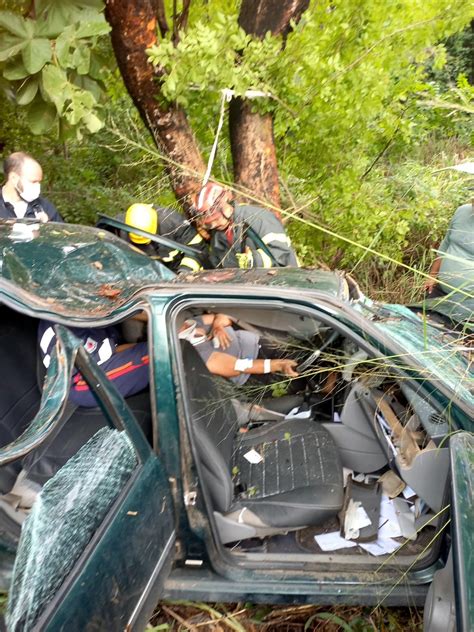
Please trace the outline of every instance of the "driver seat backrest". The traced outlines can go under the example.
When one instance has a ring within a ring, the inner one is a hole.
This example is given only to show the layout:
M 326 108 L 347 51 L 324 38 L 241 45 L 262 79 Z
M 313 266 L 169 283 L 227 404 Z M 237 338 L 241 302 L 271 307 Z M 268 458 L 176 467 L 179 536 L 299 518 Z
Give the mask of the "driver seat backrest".
M 237 414 L 232 403 L 230 389 L 228 395 L 220 393 L 218 385 L 221 379 L 210 374 L 204 363 L 197 352 L 189 342 L 183 341 L 183 359 L 186 372 L 186 378 L 189 390 L 189 401 L 194 432 L 194 438 L 197 444 L 201 462 L 204 472 L 205 483 L 210 492 L 214 506 L 218 511 L 225 512 L 229 510 L 233 500 L 234 492 L 230 469 L 233 455 L 233 445 L 238 426 Z

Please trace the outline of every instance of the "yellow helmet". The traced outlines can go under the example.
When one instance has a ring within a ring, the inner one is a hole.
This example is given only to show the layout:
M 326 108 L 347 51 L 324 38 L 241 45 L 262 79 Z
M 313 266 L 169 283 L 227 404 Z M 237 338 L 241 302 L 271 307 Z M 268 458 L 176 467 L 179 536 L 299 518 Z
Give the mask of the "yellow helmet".
M 125 216 L 125 223 L 129 226 L 155 234 L 157 233 L 158 225 L 158 218 L 157 213 L 151 204 L 137 203 L 133 203 L 127 210 Z M 129 235 L 131 241 L 136 244 L 149 244 L 151 240 L 145 237 L 131 233 Z

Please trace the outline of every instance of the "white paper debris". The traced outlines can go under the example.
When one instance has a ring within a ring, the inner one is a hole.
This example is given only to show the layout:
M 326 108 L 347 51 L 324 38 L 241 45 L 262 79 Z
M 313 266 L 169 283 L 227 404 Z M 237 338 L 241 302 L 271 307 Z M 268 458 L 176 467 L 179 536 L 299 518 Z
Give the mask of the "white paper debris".
M 262 456 L 255 450 L 253 449 L 243 455 L 245 459 L 252 464 L 257 464 L 263 461 L 263 460 Z
M 350 499 L 346 510 L 344 522 L 344 535 L 346 539 L 358 539 L 360 530 L 361 529 L 372 524 L 371 520 L 359 501 L 354 501 Z
M 338 423 L 342 423 L 341 417 L 340 416 L 338 412 L 334 412 L 333 418 L 333 422 Z
M 351 548 L 357 545 L 354 541 L 349 541 L 340 536 L 339 531 L 329 533 L 320 535 L 313 536 L 319 547 L 324 551 L 332 551 L 344 548 Z
M 410 504 L 406 501 L 400 498 L 396 498 L 392 500 L 392 502 L 395 508 L 397 518 L 403 537 L 414 541 L 417 537 L 417 532 L 415 526 L 415 515 L 410 510 Z
M 416 495 L 416 493 L 412 488 L 407 485 L 403 490 L 402 493 L 405 499 L 409 499 Z
M 375 556 L 378 556 L 392 553 L 401 546 L 401 544 L 389 538 L 378 538 L 375 542 L 360 543 L 357 544 L 366 551 Z
M 400 537 L 402 533 L 398 520 L 395 507 L 390 499 L 386 495 L 382 495 L 382 498 L 380 508 L 380 513 L 378 535 L 379 539 L 393 538 Z
M 300 412 L 300 407 L 294 407 L 285 417 L 285 419 L 308 419 L 311 415 L 311 410 L 301 411 Z

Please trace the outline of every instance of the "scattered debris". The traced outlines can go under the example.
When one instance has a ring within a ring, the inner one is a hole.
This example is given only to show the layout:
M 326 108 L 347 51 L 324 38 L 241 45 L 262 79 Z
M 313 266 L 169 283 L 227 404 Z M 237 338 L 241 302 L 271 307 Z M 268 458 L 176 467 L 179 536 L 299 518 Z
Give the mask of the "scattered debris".
M 119 295 L 120 295 L 122 290 L 120 289 L 114 288 L 109 284 L 102 284 L 99 289 L 99 293 L 98 291 L 99 296 L 102 296 L 110 299 L 113 300 L 117 299 Z

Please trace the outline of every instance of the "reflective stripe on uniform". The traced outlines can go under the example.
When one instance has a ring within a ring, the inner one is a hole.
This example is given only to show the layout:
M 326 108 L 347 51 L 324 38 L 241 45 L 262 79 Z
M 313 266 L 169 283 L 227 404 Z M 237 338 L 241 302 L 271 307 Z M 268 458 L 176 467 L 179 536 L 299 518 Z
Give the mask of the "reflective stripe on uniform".
M 262 241 L 266 244 L 276 241 L 284 243 L 288 246 L 291 246 L 291 242 L 289 238 L 286 234 L 287 233 L 269 233 L 262 237 Z
M 42 350 L 44 354 L 46 354 L 48 350 L 50 344 L 55 335 L 54 329 L 52 327 L 48 327 L 44 332 L 41 338 L 40 343 L 41 350 Z
M 193 271 L 196 272 L 201 270 L 202 268 L 198 261 L 189 257 L 183 257 L 183 258 L 180 263 L 180 267 L 185 266 L 189 268 Z
M 204 241 L 202 236 L 198 233 L 186 244 L 190 246 L 194 245 L 199 244 Z
M 257 251 L 260 256 L 262 260 L 262 267 L 265 268 L 272 268 L 274 265 L 272 260 L 270 256 L 269 256 L 261 249 L 257 249 Z
M 172 250 L 174 251 L 170 251 L 168 255 L 166 257 L 162 257 L 161 260 L 168 263 L 173 262 L 174 258 L 179 254 L 179 251 L 177 250 Z

